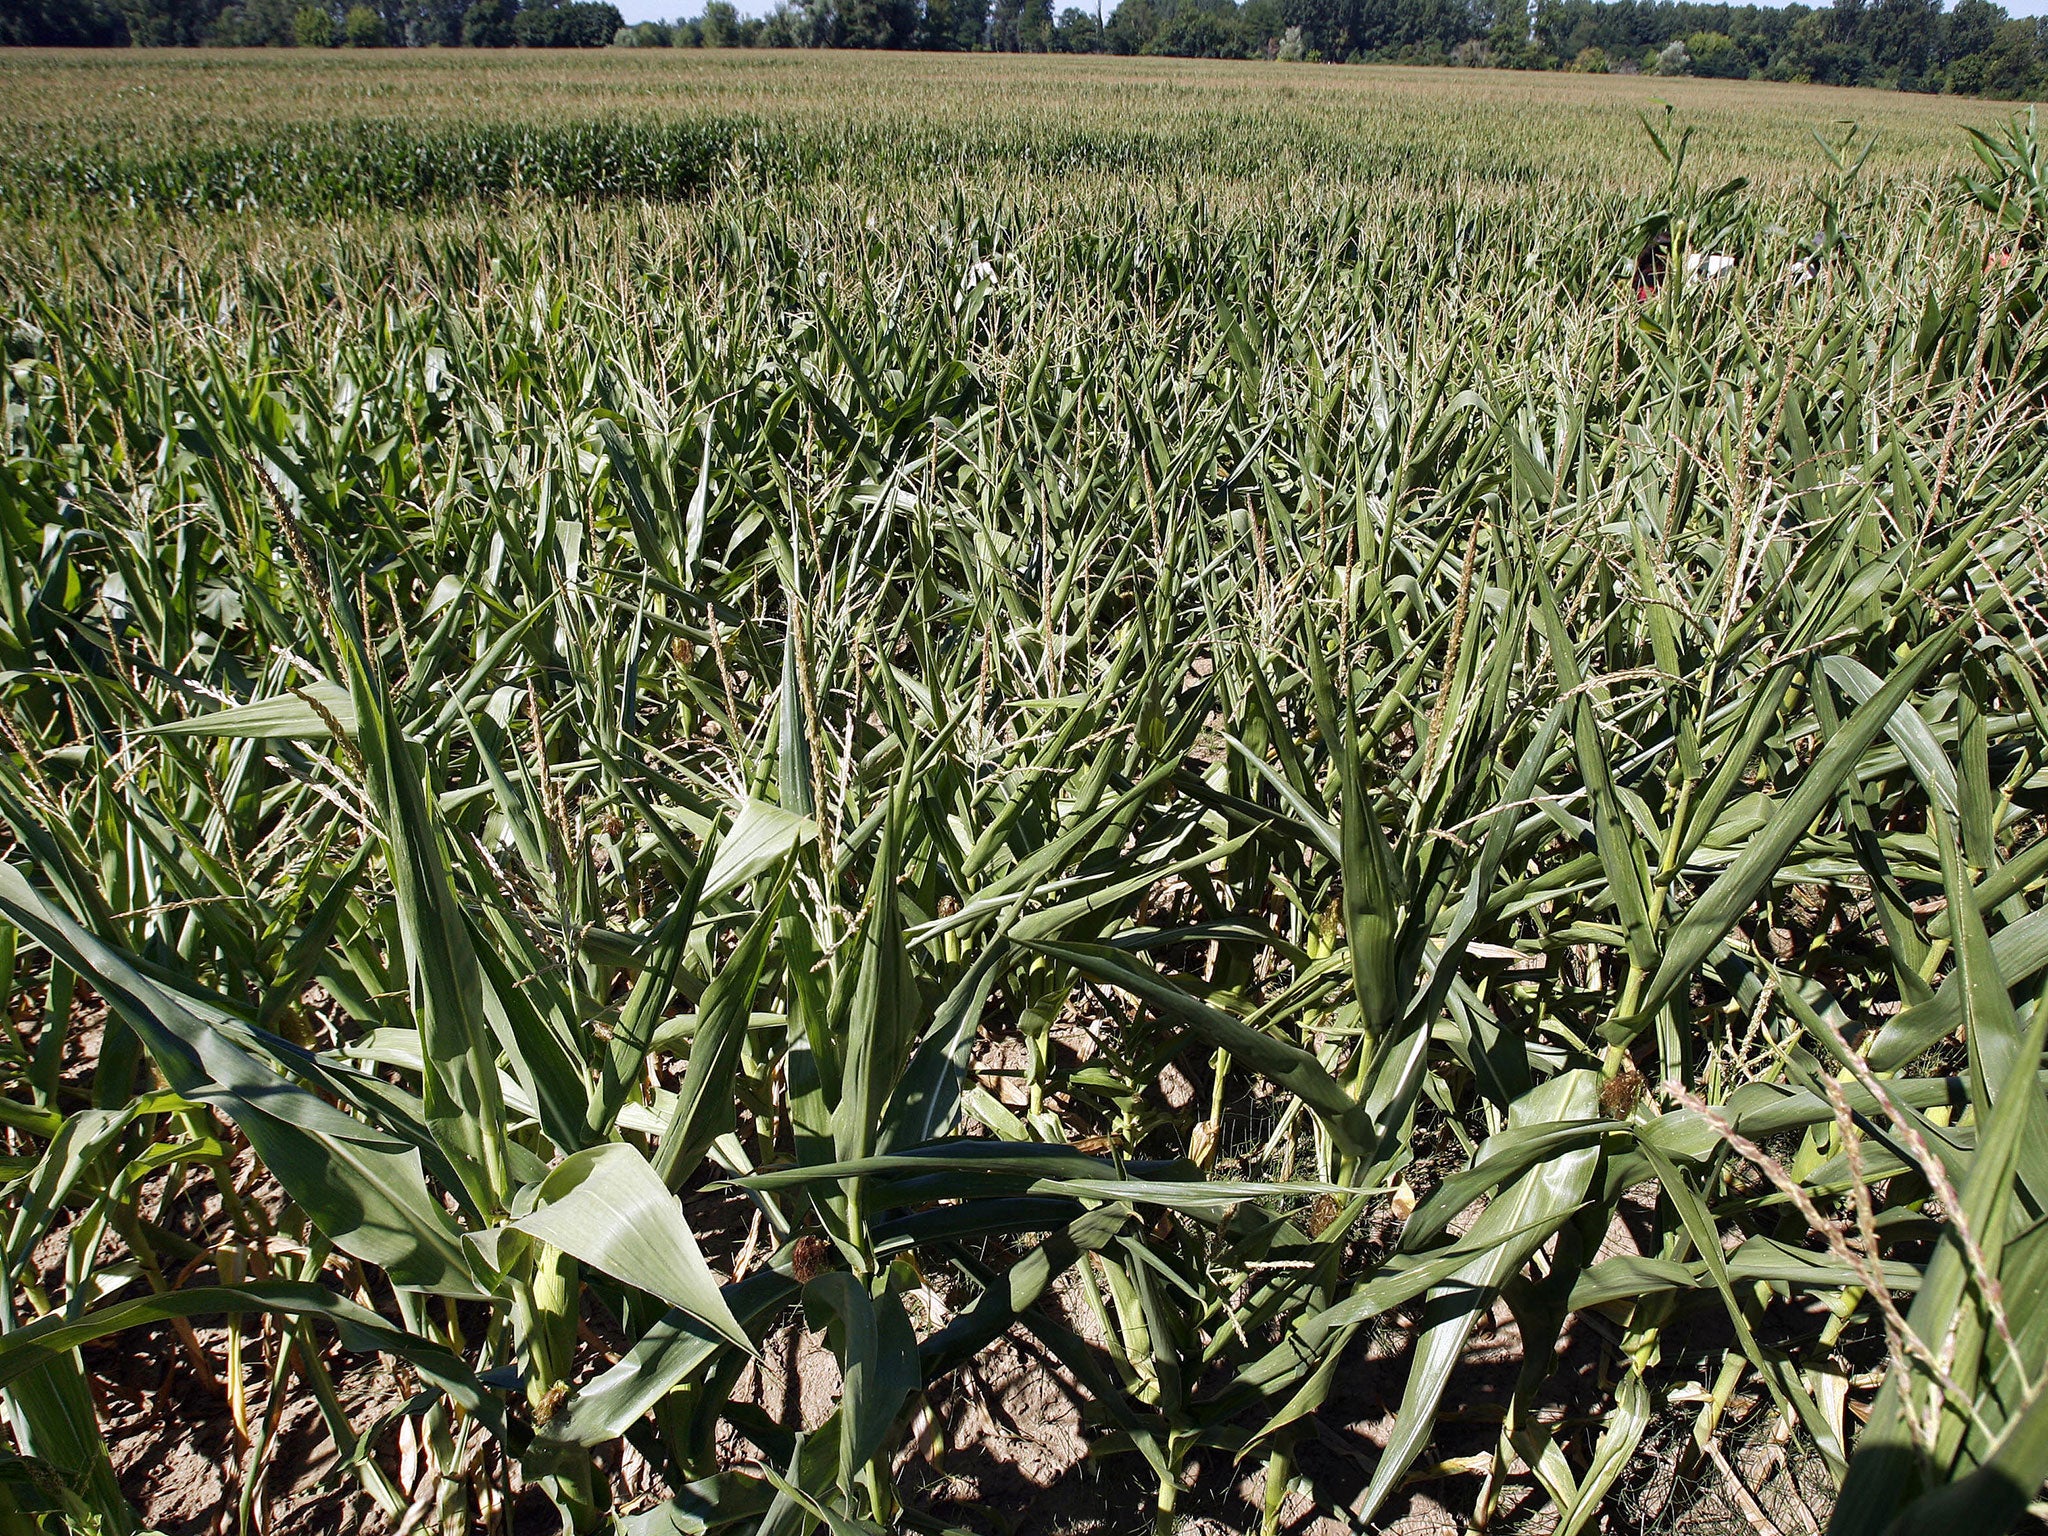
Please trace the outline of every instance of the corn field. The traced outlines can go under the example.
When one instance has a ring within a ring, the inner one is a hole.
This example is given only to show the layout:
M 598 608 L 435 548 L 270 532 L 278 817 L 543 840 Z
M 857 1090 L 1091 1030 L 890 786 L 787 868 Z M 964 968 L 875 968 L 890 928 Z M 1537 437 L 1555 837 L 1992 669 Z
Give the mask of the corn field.
M 124 142 L 176 186 L 180 152 L 235 160 L 247 198 L 104 197 L 45 99 L 4 160 L 5 471 L 0 471 L 0 1242 L 0 1532 L 277 1531 L 743 1533 L 1450 1530 L 1993 1533 L 2039 1517 L 2048 1464 L 2048 348 L 2048 158 L 2030 117 L 1905 131 L 1910 153 L 1828 117 L 1883 98 L 1778 87 L 1770 143 L 1718 142 L 1625 81 L 1600 81 L 1602 166 L 1572 152 L 1585 103 L 1513 107 L 1556 137 L 1489 164 L 1479 87 L 1447 84 L 1435 136 L 1403 149 L 1270 82 L 1250 142 L 1320 146 L 1263 170 L 1228 125 L 1130 120 L 1142 157 L 1061 155 L 1053 67 L 1005 63 L 1031 101 L 862 102 L 852 59 L 830 61 L 865 138 L 764 95 L 753 114 L 832 154 L 774 153 L 723 104 L 663 128 L 693 169 L 673 186 L 448 182 L 434 195 L 329 195 L 348 160 L 459 127 L 286 129 L 165 117 Z M 174 1509 L 160 1486 L 167 1424 L 215 1424 L 211 1502 Z M 929 172 L 890 158 L 890 111 L 907 137 L 980 113 L 980 150 Z M 1073 1453 L 1044 1477 L 1018 1471 L 1019 1401 L 1068 1415 Z M 127 107 L 106 95 L 88 140 L 114 165 Z M 636 118 L 532 131 L 596 135 L 635 162 Z M 744 68 L 677 60 L 727 90 Z

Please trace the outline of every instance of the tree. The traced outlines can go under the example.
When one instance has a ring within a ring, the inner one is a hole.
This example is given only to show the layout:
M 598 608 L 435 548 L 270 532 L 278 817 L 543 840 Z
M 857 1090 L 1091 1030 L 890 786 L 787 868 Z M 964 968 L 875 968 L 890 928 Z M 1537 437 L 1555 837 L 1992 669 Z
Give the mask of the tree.
M 218 14 L 209 35 L 209 42 L 219 46 L 242 47 L 295 46 L 296 40 L 294 29 L 295 11 L 302 0 L 234 0 Z
M 217 16 L 219 0 L 121 0 L 122 21 L 130 43 L 139 47 L 195 46 L 205 42 Z
M 1710 78 L 1746 78 L 1750 71 L 1749 60 L 1728 35 L 1718 31 L 1693 32 L 1685 38 L 1684 47 L 1691 60 L 1691 73 Z
M 1055 23 L 1053 44 L 1054 51 L 1078 54 L 1101 53 L 1104 49 L 1103 29 L 1093 12 L 1070 6 L 1061 12 Z
M 357 4 L 349 10 L 344 20 L 342 31 L 346 45 L 355 48 L 382 48 L 387 40 L 385 24 L 381 15 L 368 4 Z
M 915 45 L 918 21 L 915 0 L 840 0 L 837 14 L 836 41 L 839 46 L 860 49 L 905 49 Z
M 1770 78 L 1842 85 L 1860 84 L 1870 72 L 1869 58 L 1858 45 L 1841 41 L 1836 33 L 1845 7 L 1838 5 L 1834 11 L 1813 11 L 1797 19 L 1765 72 Z
M 561 6 L 548 0 L 534 0 L 534 3 L 522 4 L 511 19 L 512 40 L 518 47 L 544 49 L 565 46 L 563 39 L 565 18 Z
M 593 48 L 607 46 L 625 23 L 615 5 L 588 0 L 572 0 L 565 4 L 557 0 L 537 0 L 521 7 L 512 20 L 512 37 L 517 45 L 533 48 Z
M 733 0 L 709 0 L 698 21 L 628 24 L 606 0 L 0 0 L 0 45 L 448 46 L 561 48 L 607 46 L 814 47 L 1134 54 L 1486 64 L 1491 67 L 1647 70 L 1719 78 L 1767 78 L 2023 98 L 2048 90 L 2048 26 L 2013 20 L 1994 0 L 1898 0 L 1830 0 L 1826 6 L 1727 3 L 1723 0 L 1120 0 L 1106 22 L 1092 0 L 779 0 L 766 18 L 744 18 Z
M 757 45 L 764 48 L 787 49 L 809 46 L 810 24 L 808 14 L 795 6 L 785 3 L 779 5 L 764 19 L 756 41 Z
M 988 22 L 988 47 L 998 52 L 1047 52 L 1052 48 L 1054 27 L 1050 0 L 994 0 Z
M 949 0 L 927 0 L 918 13 L 913 46 L 922 51 L 948 51 L 953 48 L 952 33 L 952 12 Z
M 1243 57 L 1246 51 L 1244 40 L 1230 19 L 1209 11 L 1185 8 L 1178 10 L 1167 19 L 1146 49 L 1147 53 L 1198 58 L 1224 58 Z
M 1910 88 L 1926 74 L 1933 60 L 1940 19 L 1940 0 L 1880 0 L 1876 6 L 1862 14 L 1860 38 L 1876 70 Z
M 1247 56 L 1276 57 L 1289 25 L 1278 0 L 1245 0 L 1236 17 L 1239 34 L 1244 43 Z
M 1367 49 L 1366 34 L 1371 26 L 1379 24 L 1368 20 L 1369 9 L 1382 17 L 1392 14 L 1385 0 L 1285 0 L 1289 20 L 1303 25 L 1308 47 L 1335 61 L 1350 60 Z
M 1024 0 L 993 0 L 988 18 L 988 47 L 995 52 L 1020 52 L 1019 24 Z
M 127 23 L 119 7 L 110 0 L 12 0 L 0 5 L 0 46 L 112 47 L 126 45 L 129 40 Z
M 473 0 L 464 14 L 462 25 L 462 42 L 471 47 L 506 48 L 514 42 L 513 27 L 516 10 L 513 0 Z
M 1531 60 L 1531 51 L 1527 45 L 1526 23 L 1509 20 L 1496 25 L 1487 37 L 1486 42 L 1493 68 L 1526 68 Z
M 2003 99 L 2024 99 L 2036 93 L 2041 83 L 2041 63 L 2034 23 L 2030 20 L 2011 20 L 1999 25 L 1992 47 L 1986 53 L 1981 90 L 1983 95 Z
M 434 45 L 457 46 L 463 41 L 462 25 L 466 0 L 399 0 L 393 35 L 403 41 L 406 46 L 418 47 Z
M 977 50 L 986 47 L 989 0 L 949 0 L 950 17 L 948 25 L 953 47 L 961 51 Z
M 822 0 L 807 4 L 792 3 L 788 0 L 780 0 L 773 11 L 758 24 L 758 30 L 749 37 L 745 28 L 753 23 L 737 23 L 730 46 L 757 46 L 769 48 L 804 48 L 828 46 L 833 19 Z
M 708 0 L 700 24 L 702 46 L 706 48 L 723 48 L 738 46 L 739 15 L 736 6 L 729 0 Z
M 1439 57 L 1458 44 L 1473 37 L 1476 30 L 1473 13 L 1467 0 L 1364 0 L 1358 11 L 1353 42 L 1356 50 L 1371 53 L 1402 51 L 1425 57 Z
M 1121 0 L 1112 14 L 1105 29 L 1105 41 L 1109 52 L 1120 55 L 1133 55 L 1142 53 L 1160 29 L 1158 18 L 1149 0 Z
M 1952 10 L 1938 19 L 1931 45 L 1930 75 L 1939 75 L 1938 88 L 1958 95 L 2018 94 L 2009 88 L 2020 84 L 2017 53 L 2008 45 L 2004 51 L 2007 56 L 1995 82 L 1991 80 L 1994 55 L 1998 53 L 2008 20 L 2006 12 L 1991 0 L 1957 0 Z
M 1994 44 L 1998 28 L 2006 18 L 2002 9 L 1990 0 L 1958 0 L 1937 28 L 1934 46 L 1939 62 L 1948 63 L 1969 56 L 1987 54 Z
M 615 5 L 608 0 L 576 0 L 565 7 L 566 27 L 566 47 L 600 48 L 608 46 L 624 25 L 623 17 Z
M 1826 14 L 1831 22 L 1830 34 L 1832 42 L 1858 47 L 1864 44 L 1863 30 L 1866 11 L 1866 0 L 1833 0 L 1832 10 Z

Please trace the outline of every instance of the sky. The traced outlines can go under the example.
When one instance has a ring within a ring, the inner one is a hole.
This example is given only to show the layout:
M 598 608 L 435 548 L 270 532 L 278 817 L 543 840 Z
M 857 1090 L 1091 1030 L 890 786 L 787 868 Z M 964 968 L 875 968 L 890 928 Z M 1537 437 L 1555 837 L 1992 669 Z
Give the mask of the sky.
M 704 0 L 614 0 L 628 23 L 646 20 L 665 20 L 702 13 Z M 2008 13 L 2017 17 L 2037 17 L 2048 13 L 2048 0 L 2001 0 Z M 763 16 L 773 9 L 774 0 L 734 0 L 743 15 Z M 1807 3 L 1827 3 L 1827 0 L 1807 0 Z M 1114 0 L 1105 0 L 1105 7 L 1113 7 Z

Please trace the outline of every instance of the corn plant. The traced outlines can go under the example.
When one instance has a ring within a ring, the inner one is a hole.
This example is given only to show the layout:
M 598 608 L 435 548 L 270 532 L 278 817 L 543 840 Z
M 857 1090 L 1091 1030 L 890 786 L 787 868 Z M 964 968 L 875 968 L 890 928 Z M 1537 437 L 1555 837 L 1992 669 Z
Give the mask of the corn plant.
M 1023 173 L 1000 199 L 923 185 L 874 142 L 690 181 L 691 205 L 467 207 L 322 243 L 292 226 L 73 222 L 0 265 L 10 324 L 0 528 L 6 1177 L 1 1520 L 137 1529 L 91 1396 L 95 1364 L 146 1328 L 226 1401 L 237 1431 L 236 1523 L 265 1529 L 282 1405 L 309 1396 L 359 1497 L 395 1525 L 505 1529 L 529 1489 L 573 1532 L 948 1530 L 974 1520 L 943 1488 L 947 1415 L 990 1352 L 1016 1340 L 1076 1395 L 1123 1514 L 1167 1531 L 1251 1472 L 1267 1532 L 1312 1508 L 1367 1530 L 1426 1486 L 1482 1525 L 1531 1508 L 1586 1531 L 1675 1416 L 1684 1471 L 1725 1466 L 1747 1412 L 1825 1469 L 1839 1533 L 2018 1520 L 2043 1483 L 2044 1021 L 2043 469 L 2033 242 L 2008 238 L 2032 128 L 1984 144 L 2000 193 L 1872 172 L 1844 137 L 1814 181 L 1695 179 L 1685 139 L 1662 129 L 1630 189 L 1532 198 L 1515 170 L 1376 190 L 1307 154 L 1321 198 L 1279 197 L 1181 123 L 1193 196 L 1044 161 L 1052 128 L 994 115 L 979 128 Z M 1521 1357 L 1486 1450 L 1433 1461 L 1479 1329 L 1511 1315 Z M 1348 1361 L 1400 1340 L 1399 1409 L 1352 1484 L 1329 1455 Z M 819 1337 L 839 1383 L 823 1417 L 772 1412 L 747 1383 L 792 1331 Z M 1620 279 L 1650 232 L 1737 262 L 1637 294 Z M 1591 1414 L 1561 1417 L 1545 1383 L 1589 1334 L 1608 1364 Z M 391 1360 L 407 1393 L 364 1423 L 340 1388 L 365 1354 Z

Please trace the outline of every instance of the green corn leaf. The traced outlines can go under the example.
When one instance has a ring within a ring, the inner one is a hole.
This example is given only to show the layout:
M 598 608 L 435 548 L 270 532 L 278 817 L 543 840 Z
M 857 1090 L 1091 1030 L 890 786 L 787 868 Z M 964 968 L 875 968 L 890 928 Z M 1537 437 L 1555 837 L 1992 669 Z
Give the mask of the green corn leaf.
M 322 740 L 331 737 L 336 727 L 352 737 L 357 729 L 357 705 L 348 689 L 317 679 L 285 694 L 147 728 L 148 734 L 171 737 Z
M 962 1088 L 969 1069 L 969 1058 L 989 990 L 1010 945 L 1001 935 L 989 939 L 981 954 L 939 1005 L 922 1040 L 918 1042 L 892 1092 L 876 1148 L 885 1154 L 937 1139 L 955 1127 Z
M 1400 1246 L 1406 1253 L 1422 1250 L 1445 1234 L 1450 1222 L 1477 1200 L 1532 1167 L 1568 1152 L 1593 1145 L 1616 1123 L 1596 1118 L 1585 1122 L 1555 1121 L 1513 1126 L 1487 1139 L 1471 1167 L 1451 1176 L 1412 1214 L 1403 1230 Z
M 1937 739 L 1916 710 L 1908 706 L 1893 710 L 1885 721 L 1885 731 L 1917 775 L 1939 799 L 1945 811 L 1954 816 L 1961 801 L 1957 775 Z M 1821 662 L 1822 669 L 1859 707 L 1882 691 L 1882 680 L 1851 656 L 1825 656 Z
M 593 1448 L 622 1435 L 682 1382 L 704 1375 L 715 1361 L 735 1350 L 750 1348 L 733 1343 L 722 1330 L 679 1308 L 659 1317 L 618 1361 L 572 1392 L 557 1413 L 535 1435 L 536 1450 L 558 1452 L 570 1447 Z M 744 1327 L 760 1329 L 798 1295 L 798 1286 L 787 1276 L 769 1269 L 724 1287 L 722 1294 L 727 1310 Z
M 733 1128 L 736 1116 L 732 1080 L 779 915 L 780 889 L 771 895 L 700 999 L 697 1030 L 691 1041 L 688 1064 L 652 1164 L 655 1175 L 669 1188 L 678 1187 L 694 1170 L 713 1141 Z
M 1481 1214 L 1465 1241 L 1472 1246 L 1491 1240 L 1499 1245 L 1469 1262 L 1429 1295 L 1393 1434 L 1368 1487 L 1351 1506 L 1355 1519 L 1370 1522 L 1434 1431 L 1436 1410 L 1476 1320 L 1500 1288 L 1518 1270 L 1541 1238 L 1527 1231 L 1532 1224 L 1552 1219 L 1559 1224 L 1582 1202 L 1600 1159 L 1597 1147 L 1564 1152 L 1531 1169 L 1501 1191 Z M 1598 1083 L 1591 1071 L 1564 1072 L 1530 1092 L 1510 1110 L 1510 1129 L 1565 1119 L 1591 1119 L 1598 1104 Z M 1508 1235 L 1519 1230 L 1528 1234 L 1511 1240 Z
M 708 1326 L 740 1349 L 751 1350 L 751 1341 L 723 1298 L 676 1197 L 637 1149 L 615 1143 L 586 1149 L 563 1160 L 539 1187 L 532 1210 L 509 1225 L 653 1296 Z
M 960 1136 L 892 1153 L 861 1158 L 767 1170 L 733 1181 L 744 1188 L 769 1191 L 829 1180 L 956 1173 L 989 1173 L 1024 1181 L 1040 1178 L 1092 1178 L 1117 1176 L 1117 1164 L 1058 1144 Z
M 285 1079 L 239 1047 L 184 1002 L 143 975 L 128 958 L 97 940 L 51 908 L 11 866 L 0 865 L 0 912 L 87 978 L 143 1042 L 167 1083 L 185 1098 L 213 1105 L 237 1125 L 273 1174 L 339 1248 L 387 1270 L 397 1283 L 457 1295 L 477 1293 L 454 1223 L 428 1189 L 418 1148 L 349 1117 Z
M 704 866 L 701 862 L 694 868 L 692 881 L 657 928 L 654 947 L 620 1011 L 619 1023 L 601 1062 L 599 1091 L 590 1098 L 585 1128 L 595 1137 L 608 1134 L 619 1118 L 642 1073 L 648 1053 L 660 1038 L 661 1021 L 675 995 L 690 937 L 695 930 Z
M 883 1131 L 888 1102 L 924 1024 L 924 1004 L 906 944 L 897 882 L 905 792 L 901 784 L 891 802 L 872 879 L 869 911 L 859 935 L 858 969 L 843 1029 L 844 1063 L 841 1094 L 833 1112 L 835 1155 L 842 1161 L 868 1156 Z
M 0 1385 L 0 1397 L 20 1453 L 47 1465 L 96 1528 L 123 1536 L 138 1529 L 135 1514 L 119 1487 L 82 1364 L 76 1352 L 29 1346 L 25 1357 L 35 1362 Z M 22 1333 L 0 1333 L 0 1373 L 6 1372 L 6 1345 Z M 40 1536 L 42 1527 L 30 1521 L 21 1536 Z
M 741 806 L 730 829 L 720 838 L 705 879 L 700 901 L 707 903 L 718 901 L 787 859 L 795 849 L 817 839 L 817 825 L 807 817 L 762 801 L 747 799 Z
M 358 717 L 358 740 L 372 797 L 379 811 L 396 919 L 405 954 L 408 984 L 422 1047 L 424 1102 L 428 1123 L 466 1181 L 473 1201 L 486 1212 L 501 1208 L 511 1185 L 496 1067 L 497 1047 L 486 1018 L 485 983 L 448 869 L 421 762 L 407 740 L 381 678 L 364 660 L 353 637 L 336 637 L 347 665 Z
M 1837 788 L 1927 672 L 1947 655 L 1961 631 L 1960 622 L 1927 639 L 1869 700 L 1860 706 L 1808 767 L 1794 790 L 1784 797 L 1763 829 L 1754 835 L 1735 860 L 1691 906 L 1667 938 L 1661 960 L 1631 1019 L 1614 1021 L 1617 1032 L 1637 1033 L 1661 1005 L 1674 995 L 1768 885 L 1816 818 L 1834 797 Z
M 807 1311 L 829 1313 L 835 1324 L 829 1335 L 841 1360 L 839 1485 L 843 1495 L 852 1497 L 860 1473 L 881 1448 L 906 1401 L 922 1387 L 917 1341 L 900 1299 L 885 1286 L 879 1295 L 871 1295 L 856 1277 L 845 1271 L 832 1271 L 810 1280 L 803 1293 Z
M 1900 1013 L 1884 1025 L 1868 1052 L 1871 1065 L 1880 1072 L 1900 1069 L 1964 1023 L 1964 990 L 1960 969 L 1951 971 L 1930 1000 Z M 2048 908 L 2039 908 L 1990 936 L 1990 958 L 2009 985 L 2020 985 L 2048 969 Z
M 1042 1298 L 1057 1279 L 1086 1253 L 1100 1251 L 1114 1241 L 1132 1218 L 1127 1206 L 1107 1205 L 1076 1218 L 1062 1230 L 1052 1234 L 1017 1261 L 971 1307 L 925 1339 L 919 1346 L 926 1376 L 937 1376 L 970 1358 L 1003 1333 Z
M 771 1483 L 739 1473 L 721 1473 L 685 1485 L 673 1498 L 619 1519 L 620 1536 L 699 1536 L 745 1522 L 760 1520 L 772 1503 L 775 1490 Z
M 1607 890 L 1624 933 L 1632 965 L 1645 972 L 1656 962 L 1656 940 L 1648 917 L 1648 868 L 1620 801 L 1605 747 L 1592 686 L 1585 681 L 1548 585 L 1537 584 L 1537 612 L 1549 642 L 1561 692 L 1571 701 L 1574 745 L 1592 816 L 1597 850 L 1607 881 Z
M 1325 1119 L 1337 1140 L 1351 1152 L 1366 1153 L 1371 1146 L 1371 1129 L 1365 1113 L 1311 1054 L 1249 1026 L 1180 989 L 1141 961 L 1105 946 L 1033 942 L 1022 946 L 1047 954 L 1107 984 L 1129 992 L 1171 1015 L 1211 1046 L 1229 1051 L 1235 1061 L 1268 1077 L 1294 1093 Z
M 1915 1499 L 1885 1528 L 1886 1536 L 1950 1536 L 1958 1530 L 2004 1531 L 2015 1528 L 2048 1478 L 2048 1388 L 2038 1385 L 2006 1425 L 1989 1456 L 1967 1476 Z
M 434 1342 L 401 1330 L 367 1309 L 315 1284 L 277 1281 L 247 1281 L 235 1286 L 196 1287 L 162 1293 L 89 1311 L 74 1320 L 54 1314 L 0 1337 L 0 1385 L 9 1385 L 54 1359 L 66 1358 L 80 1346 L 131 1328 L 180 1318 L 255 1313 L 321 1319 L 334 1328 L 344 1347 L 357 1352 L 381 1352 L 401 1359 L 460 1404 L 501 1442 L 509 1431 L 501 1404 L 481 1383 L 466 1364 Z

